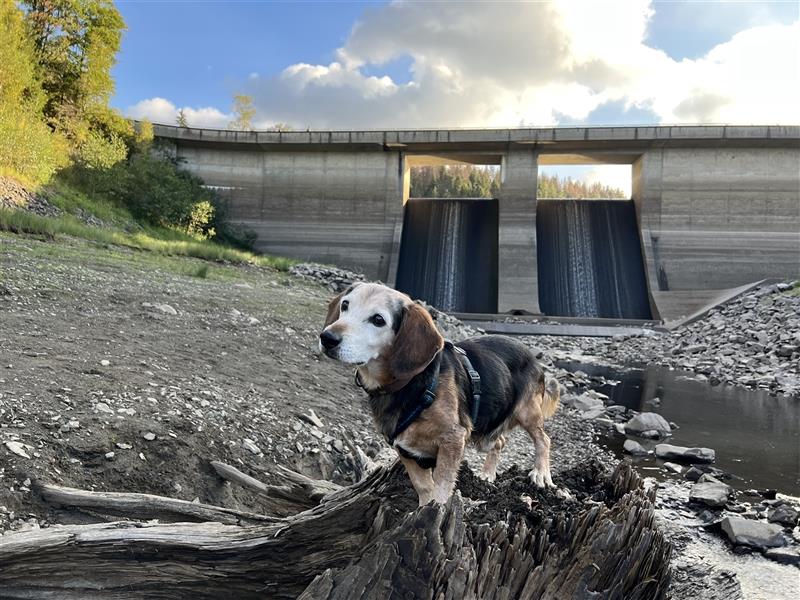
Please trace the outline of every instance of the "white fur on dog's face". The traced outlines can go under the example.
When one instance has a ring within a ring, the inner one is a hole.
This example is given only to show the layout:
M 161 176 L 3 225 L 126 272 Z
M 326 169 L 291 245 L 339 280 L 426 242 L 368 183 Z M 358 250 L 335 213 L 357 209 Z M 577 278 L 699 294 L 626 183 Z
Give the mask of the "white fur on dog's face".
M 379 358 L 393 343 L 395 336 L 396 323 L 401 317 L 403 307 L 412 301 L 408 296 L 380 284 L 366 283 L 355 285 L 353 289 L 339 300 L 339 318 L 323 330 L 341 336 L 342 340 L 338 346 L 326 351 L 320 343 L 320 350 L 330 357 L 349 364 L 366 364 L 371 360 Z

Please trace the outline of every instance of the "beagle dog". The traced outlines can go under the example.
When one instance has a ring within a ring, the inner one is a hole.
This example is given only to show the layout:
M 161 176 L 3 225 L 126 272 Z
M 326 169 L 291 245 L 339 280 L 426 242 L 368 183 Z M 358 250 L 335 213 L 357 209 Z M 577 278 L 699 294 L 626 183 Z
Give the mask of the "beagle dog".
M 555 379 L 545 383 L 545 373 L 530 350 L 520 343 L 505 337 L 485 335 L 454 344 L 445 343 L 427 310 L 404 294 L 380 284 L 356 283 L 330 301 L 324 328 L 320 336 L 320 350 L 329 357 L 356 366 L 356 381 L 367 392 L 375 423 L 389 444 L 396 449 L 423 506 L 432 500 L 443 504 L 452 494 L 466 445 L 469 441 L 488 453 L 482 471 L 483 478 L 493 482 L 507 432 L 520 425 L 532 438 L 535 450 L 535 465 L 529 476 L 538 487 L 553 486 L 549 462 L 550 440 L 544 430 L 544 421 L 556 411 L 559 401 L 559 387 Z

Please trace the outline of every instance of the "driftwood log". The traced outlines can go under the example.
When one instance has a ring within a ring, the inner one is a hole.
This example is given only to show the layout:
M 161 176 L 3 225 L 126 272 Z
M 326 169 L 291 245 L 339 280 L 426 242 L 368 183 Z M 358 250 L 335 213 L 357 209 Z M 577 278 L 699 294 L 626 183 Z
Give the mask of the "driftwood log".
M 264 486 L 263 497 L 271 499 L 276 487 L 296 490 L 298 505 L 317 502 L 316 506 L 292 516 L 278 518 L 189 503 L 138 494 L 102 494 L 41 485 L 41 494 L 48 502 L 138 518 L 197 520 L 211 518 L 214 522 L 145 523 L 120 522 L 50 528 L 0 537 L 0 597 L 7 598 L 107 599 L 112 598 L 301 598 L 305 600 L 324 598 L 417 598 L 434 599 L 595 598 L 656 599 L 662 597 L 667 587 L 670 547 L 654 524 L 653 496 L 645 492 L 630 466 L 623 464 L 608 478 L 606 501 L 594 503 L 577 515 L 558 517 L 533 528 L 523 517 L 488 523 L 470 517 L 478 505 L 457 493 L 445 506 L 431 505 L 419 509 L 401 466 L 378 467 L 356 485 L 340 488 L 283 472 L 284 486 Z M 227 479 L 257 490 L 259 481 L 240 478 L 245 474 L 222 463 L 213 467 Z

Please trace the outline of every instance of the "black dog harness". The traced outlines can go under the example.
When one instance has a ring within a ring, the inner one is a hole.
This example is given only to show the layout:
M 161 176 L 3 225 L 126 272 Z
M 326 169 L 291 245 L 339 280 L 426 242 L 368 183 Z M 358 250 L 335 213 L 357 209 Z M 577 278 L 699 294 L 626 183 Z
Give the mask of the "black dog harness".
M 394 432 L 389 440 L 390 444 L 414 422 L 424 410 L 430 407 L 434 402 L 438 385 L 440 365 L 436 369 L 430 382 L 421 396 L 400 418 Z M 476 423 L 479 411 L 481 395 L 481 379 L 479 374 L 474 368 L 465 351 L 447 340 L 444 345 L 453 350 L 457 354 L 469 377 L 471 386 L 471 420 Z M 360 378 L 356 374 L 356 382 L 361 386 Z

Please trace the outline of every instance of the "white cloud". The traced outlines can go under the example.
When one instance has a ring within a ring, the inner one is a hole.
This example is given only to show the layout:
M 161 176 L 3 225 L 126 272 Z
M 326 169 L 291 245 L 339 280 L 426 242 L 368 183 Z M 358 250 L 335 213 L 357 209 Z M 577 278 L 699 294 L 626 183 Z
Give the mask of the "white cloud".
M 171 102 L 165 99 L 157 97 L 143 100 L 128 108 L 125 112 L 130 118 L 139 119 L 146 118 L 155 123 L 175 125 L 179 109 Z M 196 108 L 190 107 L 182 107 L 188 123 L 192 127 L 219 128 L 226 128 L 233 117 L 213 107 Z
M 298 63 L 286 67 L 278 76 L 250 78 L 244 88 L 255 97 L 259 123 L 286 122 L 297 128 L 346 128 L 553 125 L 564 119 L 581 121 L 602 104 L 614 103 L 652 111 L 661 122 L 800 123 L 800 24 L 755 26 L 740 32 L 699 59 L 678 61 L 646 43 L 648 25 L 658 7 L 647 0 L 585 2 L 562 0 L 549 3 L 431 3 L 396 1 L 384 6 L 367 8 L 330 65 Z M 396 59 L 410 59 L 410 82 L 398 83 L 388 76 L 368 75 Z M 230 118 L 214 108 L 205 108 L 189 119 L 193 125 L 224 126 Z M 164 99 L 150 99 L 130 108 L 160 115 L 176 108 Z

